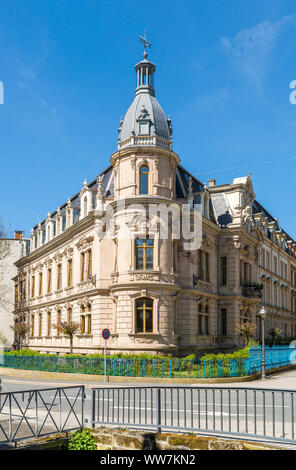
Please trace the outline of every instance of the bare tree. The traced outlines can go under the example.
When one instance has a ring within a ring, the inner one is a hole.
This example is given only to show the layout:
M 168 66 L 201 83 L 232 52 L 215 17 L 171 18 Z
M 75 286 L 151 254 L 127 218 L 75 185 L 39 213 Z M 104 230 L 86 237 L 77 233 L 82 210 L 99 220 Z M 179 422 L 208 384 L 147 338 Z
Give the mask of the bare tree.
M 272 344 L 275 345 L 279 343 L 281 341 L 279 341 L 283 331 L 278 328 L 272 328 L 269 333 L 271 338 L 272 338 Z
M 246 322 L 239 323 L 236 325 L 236 329 L 239 333 L 243 335 L 245 339 L 245 345 L 247 348 L 250 340 L 254 335 L 257 328 L 257 326 L 256 324 L 249 321 L 244 321 Z
M 7 307 L 11 308 L 12 307 L 11 303 L 8 299 L 8 294 L 6 285 L 5 281 L 5 277 L 7 272 L 7 264 L 6 259 L 10 253 L 11 250 L 9 241 L 7 240 L 8 234 L 5 230 L 2 222 L 0 218 L 0 307 L 6 309 Z
M 61 322 L 57 325 L 53 325 L 54 327 L 55 328 L 62 332 L 64 335 L 69 336 L 70 342 L 70 354 L 73 354 L 73 338 L 75 334 L 80 328 L 80 324 L 76 322 L 71 322 L 64 321 L 66 322 Z
M 18 349 L 22 349 L 23 344 L 23 340 L 26 335 L 28 332 L 28 324 L 23 322 L 20 322 L 16 323 L 10 328 L 14 331 L 16 339 L 18 345 Z

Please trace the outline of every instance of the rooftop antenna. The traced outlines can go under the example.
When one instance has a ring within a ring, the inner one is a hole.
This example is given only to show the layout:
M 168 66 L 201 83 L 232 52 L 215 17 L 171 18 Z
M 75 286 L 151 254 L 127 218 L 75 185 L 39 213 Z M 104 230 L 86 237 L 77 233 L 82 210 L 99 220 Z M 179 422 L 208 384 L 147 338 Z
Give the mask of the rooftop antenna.
M 144 46 L 144 52 L 143 56 L 145 60 L 146 59 L 148 55 L 146 50 L 147 48 L 151 48 L 152 44 L 146 39 L 146 28 L 144 31 L 144 37 L 140 36 L 140 35 L 138 36 L 143 44 Z

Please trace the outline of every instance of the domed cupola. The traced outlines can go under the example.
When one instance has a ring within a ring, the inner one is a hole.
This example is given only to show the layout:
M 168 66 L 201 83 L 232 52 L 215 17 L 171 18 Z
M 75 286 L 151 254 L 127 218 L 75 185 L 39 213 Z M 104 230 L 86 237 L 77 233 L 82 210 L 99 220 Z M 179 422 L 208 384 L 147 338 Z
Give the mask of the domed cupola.
M 166 119 L 165 114 L 155 97 L 154 80 L 155 65 L 147 60 L 147 53 L 145 48 L 142 61 L 136 64 L 135 68 L 137 76 L 137 86 L 134 99 L 126 113 L 124 119 L 121 119 L 118 131 L 118 149 L 133 146 L 150 146 L 163 147 L 168 149 L 172 149 L 172 124 L 170 118 Z

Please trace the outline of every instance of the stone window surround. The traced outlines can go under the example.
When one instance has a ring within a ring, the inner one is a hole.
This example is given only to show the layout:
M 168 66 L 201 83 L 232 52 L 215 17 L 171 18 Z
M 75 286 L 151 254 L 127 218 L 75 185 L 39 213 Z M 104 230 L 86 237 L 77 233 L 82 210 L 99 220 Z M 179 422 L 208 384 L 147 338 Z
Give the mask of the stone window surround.
M 140 195 L 144 195 L 146 194 L 142 194 L 141 191 L 141 169 L 144 165 L 145 166 L 148 168 L 148 192 L 146 195 L 147 195 L 152 194 L 151 175 L 151 163 L 149 166 L 149 163 L 146 158 L 143 158 L 137 165 L 137 194 Z
M 141 336 L 160 335 L 159 328 L 159 314 L 158 309 L 159 305 L 159 301 L 160 295 L 153 293 L 148 290 L 143 289 L 135 294 L 130 294 L 132 317 L 132 329 L 129 335 Z M 153 300 L 153 331 L 148 333 L 136 332 L 136 301 L 142 298 L 149 298 Z
M 136 267 L 136 239 L 142 239 L 147 238 L 146 234 L 137 233 L 130 239 L 131 247 L 131 263 L 129 272 L 134 272 L 132 271 L 139 272 L 137 271 L 146 272 L 160 272 L 159 263 L 159 234 L 155 234 L 153 238 L 154 242 L 153 247 L 153 270 L 137 270 Z

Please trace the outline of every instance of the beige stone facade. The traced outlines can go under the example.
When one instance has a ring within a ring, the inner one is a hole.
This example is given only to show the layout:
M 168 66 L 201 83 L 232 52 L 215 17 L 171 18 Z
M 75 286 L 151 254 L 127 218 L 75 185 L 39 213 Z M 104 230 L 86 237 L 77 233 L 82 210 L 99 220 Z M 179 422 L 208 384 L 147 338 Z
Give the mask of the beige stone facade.
M 234 179 L 231 184 L 217 186 L 213 180 L 206 186 L 180 166 L 180 158 L 172 149 L 172 123 L 165 116 L 154 96 L 153 79 L 154 67 L 144 54 L 144 60 L 137 64 L 137 87 L 134 101 L 119 126 L 118 149 L 111 157 L 110 166 L 91 183 L 83 182 L 82 190 L 32 229 L 30 253 L 17 262 L 18 276 L 16 287 L 25 280 L 26 294 L 14 309 L 15 321 L 26 320 L 29 324 L 28 347 L 44 352 L 64 353 L 69 351 L 69 340 L 53 327 L 61 321 L 72 320 L 80 323 L 82 331 L 74 337 L 74 352 L 86 354 L 104 351 L 104 342 L 101 333 L 104 328 L 109 328 L 108 352 L 142 352 L 184 354 L 191 352 L 232 349 L 244 342 L 235 329 L 237 324 L 247 319 L 257 322 L 260 303 L 259 293 L 263 291 L 263 300 L 271 312 L 267 327 L 280 327 L 287 336 L 296 335 L 296 269 L 295 242 L 279 227 L 278 223 L 256 200 L 250 176 Z M 186 229 L 195 234 L 198 243 L 191 247 Z M 267 252 L 270 260 L 267 266 Z

